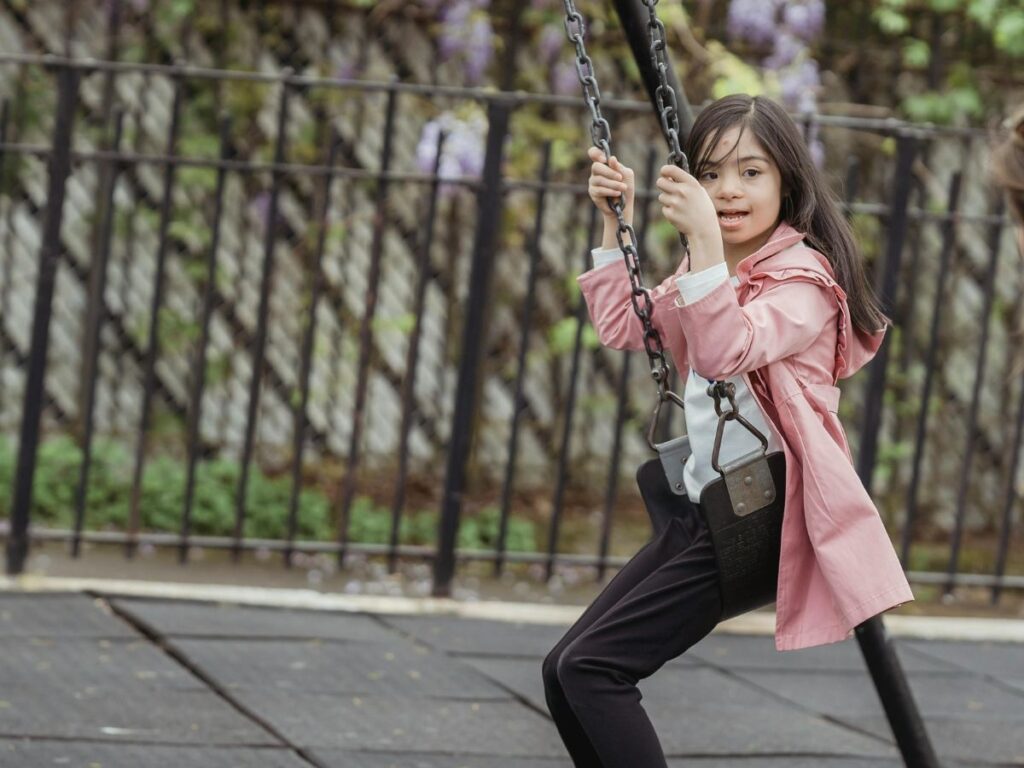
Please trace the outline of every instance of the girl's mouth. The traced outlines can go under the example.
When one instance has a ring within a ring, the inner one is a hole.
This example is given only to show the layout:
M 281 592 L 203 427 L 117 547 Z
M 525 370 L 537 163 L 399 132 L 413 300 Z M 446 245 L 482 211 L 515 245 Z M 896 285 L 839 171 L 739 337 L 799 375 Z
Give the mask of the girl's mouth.
M 745 219 L 748 213 L 743 211 L 720 211 L 718 215 L 721 226 L 727 228 L 734 228 L 739 226 Z

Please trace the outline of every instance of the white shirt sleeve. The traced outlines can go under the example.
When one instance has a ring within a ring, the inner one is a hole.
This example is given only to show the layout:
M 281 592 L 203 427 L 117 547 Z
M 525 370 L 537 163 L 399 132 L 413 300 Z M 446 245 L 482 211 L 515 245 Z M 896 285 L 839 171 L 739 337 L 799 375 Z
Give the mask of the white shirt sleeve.
M 591 254 L 593 263 L 595 269 L 608 265 L 622 258 L 621 250 L 617 248 L 607 249 L 598 247 L 591 250 Z
M 713 266 L 694 272 L 689 272 L 677 277 L 676 281 L 680 296 L 677 300 L 677 305 L 691 304 L 709 293 L 721 283 L 729 280 L 728 267 L 724 261 Z

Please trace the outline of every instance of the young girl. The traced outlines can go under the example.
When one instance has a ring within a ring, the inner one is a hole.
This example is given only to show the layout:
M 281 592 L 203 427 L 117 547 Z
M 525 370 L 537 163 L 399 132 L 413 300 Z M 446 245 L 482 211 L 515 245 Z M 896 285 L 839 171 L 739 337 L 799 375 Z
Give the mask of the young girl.
M 1024 257 L 1024 105 L 1022 105 L 1003 123 L 1009 132 L 994 149 L 990 164 L 995 181 L 1005 191 L 1011 212 L 1017 223 L 1017 236 L 1020 253 Z
M 655 535 L 615 576 L 546 657 L 542 668 L 547 704 L 575 765 L 591 768 L 653 768 L 667 765 L 661 746 L 641 703 L 637 683 L 705 637 L 718 623 L 722 610 L 714 552 L 698 506 L 701 488 L 719 475 L 710 464 L 717 417 L 706 387 L 717 379 L 734 383 L 736 408 L 769 439 L 768 451 L 784 450 L 787 465 L 785 507 L 777 588 L 775 647 L 791 650 L 844 640 L 864 620 L 914 598 L 887 533 L 857 474 L 838 415 L 838 379 L 854 374 L 878 352 L 888 321 L 872 295 L 849 228 L 812 161 L 796 125 L 779 105 L 765 98 L 733 94 L 701 111 L 686 142 L 693 174 L 665 165 L 657 182 L 663 215 L 690 240 L 690 254 L 664 282 L 650 290 L 652 319 L 679 371 L 692 454 L 687 460 L 679 515 L 655 527 Z M 595 267 L 577 278 L 601 343 L 615 349 L 643 349 L 642 325 L 632 309 L 630 280 L 615 238 L 617 221 L 607 201 L 622 195 L 627 221 L 633 216 L 634 173 L 616 159 L 591 148 L 590 197 L 606 217 L 602 247 L 593 251 Z M 762 445 L 744 426 L 732 423 L 725 428 L 718 462 L 722 465 Z

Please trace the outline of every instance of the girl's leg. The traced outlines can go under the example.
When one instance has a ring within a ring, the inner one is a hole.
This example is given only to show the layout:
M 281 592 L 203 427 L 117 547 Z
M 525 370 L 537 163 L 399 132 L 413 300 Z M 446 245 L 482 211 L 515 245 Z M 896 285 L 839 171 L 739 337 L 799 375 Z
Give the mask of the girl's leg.
M 548 654 L 542 666 L 546 702 L 560 735 L 576 765 L 600 768 L 601 763 L 564 693 L 558 674 L 558 665 L 565 649 L 580 635 L 649 576 L 687 546 L 703 527 L 697 509 L 685 501 L 677 525 L 664 528 L 643 546 L 613 577 L 601 592 Z
M 591 768 L 666 768 L 665 757 L 653 726 L 640 703 L 642 696 L 636 684 L 707 635 L 719 621 L 722 610 L 715 559 L 709 533 L 702 523 L 700 533 L 690 540 L 679 520 L 673 518 L 652 550 L 666 555 L 659 566 L 572 640 L 560 655 L 556 670 L 562 693 L 576 717 L 574 723 L 587 737 L 586 763 L 573 756 L 577 766 L 585 765 Z

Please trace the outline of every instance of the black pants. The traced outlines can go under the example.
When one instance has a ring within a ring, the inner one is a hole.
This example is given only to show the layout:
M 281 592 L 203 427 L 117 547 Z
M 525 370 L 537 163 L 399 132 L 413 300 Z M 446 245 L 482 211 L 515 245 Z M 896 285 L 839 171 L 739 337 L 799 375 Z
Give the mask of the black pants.
M 680 514 L 667 520 L 654 519 L 655 534 L 612 579 L 545 658 L 542 669 L 547 705 L 576 768 L 664 768 L 667 764 L 659 740 L 642 705 L 638 683 L 707 635 L 719 621 L 722 610 L 717 571 L 710 536 L 696 506 L 681 496 Z

